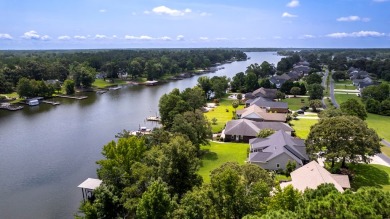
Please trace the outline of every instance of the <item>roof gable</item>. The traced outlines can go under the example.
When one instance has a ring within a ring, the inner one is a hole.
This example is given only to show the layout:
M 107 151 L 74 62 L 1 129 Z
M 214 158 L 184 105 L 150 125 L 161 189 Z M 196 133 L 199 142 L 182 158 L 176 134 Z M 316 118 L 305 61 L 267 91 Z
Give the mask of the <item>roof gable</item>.
M 301 191 L 303 191 L 308 188 L 315 189 L 320 185 L 326 183 L 332 183 L 338 191 L 343 192 L 344 190 L 342 186 L 333 177 L 328 171 L 319 165 L 316 161 L 313 161 L 309 163 L 296 170 L 291 173 L 292 183 L 293 187 Z M 343 185 L 346 185 L 345 181 Z M 345 177 L 342 179 L 345 180 Z

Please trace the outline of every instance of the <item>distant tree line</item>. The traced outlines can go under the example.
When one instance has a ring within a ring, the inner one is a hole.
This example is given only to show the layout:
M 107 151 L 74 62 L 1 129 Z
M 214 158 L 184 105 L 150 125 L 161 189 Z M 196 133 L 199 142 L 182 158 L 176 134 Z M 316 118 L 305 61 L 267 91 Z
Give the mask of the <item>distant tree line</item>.
M 91 85 L 97 73 L 102 73 L 103 77 L 108 78 L 118 78 L 119 74 L 127 72 L 130 78 L 144 77 L 150 80 L 154 79 L 158 79 L 168 74 L 173 75 L 184 72 L 210 67 L 217 63 L 222 63 L 228 60 L 247 60 L 246 54 L 238 50 L 214 49 L 158 49 L 150 50 L 144 49 L 142 50 L 87 50 L 65 51 L 6 51 L 0 52 L 0 93 L 7 93 L 15 90 L 20 79 L 25 78 L 38 81 L 44 80 L 58 80 L 62 82 L 68 79 L 74 80 L 76 86 L 80 86 L 87 87 Z

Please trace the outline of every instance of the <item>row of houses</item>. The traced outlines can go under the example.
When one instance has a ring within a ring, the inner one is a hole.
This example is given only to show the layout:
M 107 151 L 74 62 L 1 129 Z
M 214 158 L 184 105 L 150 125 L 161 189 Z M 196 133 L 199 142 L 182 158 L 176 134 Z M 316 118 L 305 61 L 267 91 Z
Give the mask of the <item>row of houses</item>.
M 361 92 L 364 88 L 368 86 L 373 85 L 379 84 L 379 82 L 375 81 L 368 72 L 361 70 L 360 69 L 351 67 L 352 68 L 348 69 L 347 73 L 349 77 L 352 81 L 353 85 L 357 87 L 357 89 Z
M 307 76 L 310 71 L 309 63 L 307 61 L 303 61 L 296 64 L 295 64 L 290 72 L 282 74 L 283 75 L 275 75 L 269 78 L 269 79 L 271 83 L 272 84 L 276 86 L 276 88 L 280 89 L 283 84 L 287 81 L 291 80 L 292 81 L 297 81 L 304 76 Z

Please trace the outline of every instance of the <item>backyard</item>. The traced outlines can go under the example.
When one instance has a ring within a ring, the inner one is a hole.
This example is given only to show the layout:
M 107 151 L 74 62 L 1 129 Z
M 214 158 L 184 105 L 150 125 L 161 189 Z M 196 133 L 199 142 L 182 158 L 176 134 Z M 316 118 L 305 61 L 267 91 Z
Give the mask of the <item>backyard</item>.
M 351 182 L 351 185 L 352 189 L 356 191 L 359 188 L 365 186 L 380 188 L 386 191 L 390 191 L 390 167 L 382 166 L 384 165 L 372 164 L 349 164 L 348 167 L 354 172 L 353 179 Z
M 302 139 L 306 139 L 310 131 L 310 127 L 318 122 L 318 120 L 314 119 L 300 119 L 296 120 L 292 120 L 290 123 L 292 124 L 292 127 L 295 131 L 296 136 Z
M 295 111 L 300 109 L 304 106 L 308 106 L 309 105 L 309 101 L 308 97 L 293 97 L 291 98 L 287 98 L 282 100 L 282 102 L 284 102 L 288 103 L 288 105 L 289 109 Z M 303 102 L 302 100 L 303 98 Z
M 202 157 L 202 164 L 200 169 L 198 172 L 203 178 L 204 182 L 209 183 L 210 181 L 210 172 L 226 162 L 237 162 L 243 165 L 247 157 L 247 151 L 249 147 L 249 143 L 236 143 L 214 142 L 210 142 L 210 146 L 202 146 L 201 149 L 204 153 Z
M 205 113 L 206 116 L 211 123 L 212 125 L 212 132 L 215 133 L 220 133 L 223 129 L 225 125 L 228 121 L 232 120 L 233 116 L 233 112 L 235 111 L 232 105 L 233 99 L 228 99 L 227 97 L 223 97 L 225 98 L 220 99 L 219 106 L 215 106 L 217 107 L 211 109 L 210 111 Z M 236 110 L 243 109 L 245 105 L 239 105 L 239 106 Z M 217 120 L 215 124 L 212 123 L 212 118 L 216 118 Z

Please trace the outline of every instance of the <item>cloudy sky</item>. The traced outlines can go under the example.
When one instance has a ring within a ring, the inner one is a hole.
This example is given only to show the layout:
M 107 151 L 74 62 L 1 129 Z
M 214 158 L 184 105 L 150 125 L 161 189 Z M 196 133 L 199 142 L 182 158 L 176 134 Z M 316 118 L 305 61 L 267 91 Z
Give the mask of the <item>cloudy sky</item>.
M 390 0 L 227 0 L 68 0 L 64 1 L 46 0 L 0 0 L 0 49 L 74 49 L 97 48 L 154 48 L 187 47 L 345 47 L 351 48 L 378 47 L 390 47 Z

